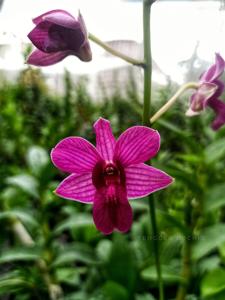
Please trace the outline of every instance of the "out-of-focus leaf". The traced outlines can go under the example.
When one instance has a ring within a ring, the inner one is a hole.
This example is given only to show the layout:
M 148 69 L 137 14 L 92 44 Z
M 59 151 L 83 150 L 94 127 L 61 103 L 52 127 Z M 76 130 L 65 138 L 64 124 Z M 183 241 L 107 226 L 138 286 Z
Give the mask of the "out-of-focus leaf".
M 222 291 L 225 291 L 225 269 L 219 268 L 218 268 L 206 274 L 201 283 L 201 294 L 203 297 L 210 296 L 214 295 L 216 297 L 216 294 Z M 213 298 L 216 299 L 218 299 L 217 298 Z
M 27 174 L 22 174 L 18 175 L 10 177 L 7 178 L 6 181 L 7 184 L 15 186 L 19 188 L 28 194 L 32 196 L 37 198 L 38 196 L 38 183 L 36 179 L 34 177 Z
M 202 161 L 202 157 L 198 155 L 190 154 L 181 154 L 176 156 L 178 157 L 176 158 L 181 158 L 183 160 L 187 162 L 189 162 L 193 164 L 197 164 Z
M 27 287 L 28 285 L 27 281 L 23 279 L 17 278 L 4 279 L 0 278 L 0 295 L 9 294 L 10 294 L 19 290 L 22 288 Z
M 128 300 L 129 298 L 127 290 L 121 285 L 116 282 L 111 281 L 107 281 L 102 287 L 101 290 L 104 296 L 104 299 L 111 300 Z
M 72 229 L 76 227 L 77 228 L 79 228 L 85 226 L 93 225 L 93 221 L 91 216 L 87 214 L 83 213 L 81 214 L 76 214 L 73 216 L 67 219 L 58 225 L 54 231 L 55 234 L 58 234 L 65 230 Z
M 181 136 L 187 137 L 189 134 L 186 132 L 182 130 L 178 127 L 176 126 L 171 122 L 161 119 L 160 119 L 156 122 L 159 124 L 163 127 L 165 127 L 165 128 L 170 130 L 176 134 L 180 135 Z
M 135 288 L 137 271 L 136 270 L 136 264 L 133 249 L 128 243 L 125 237 L 121 235 L 115 235 L 111 249 L 111 252 L 108 260 L 106 264 L 106 270 L 109 279 L 118 283 L 124 286 L 131 293 Z
M 79 300 L 88 299 L 88 295 L 82 291 L 78 291 L 80 292 L 76 292 L 65 295 L 64 296 L 63 300 Z
M 171 235 L 173 236 L 166 237 L 164 242 L 162 245 L 161 258 L 162 264 L 165 263 L 170 263 L 171 260 L 179 255 L 181 251 L 184 239 L 184 237 L 180 235 Z
M 8 272 L 0 276 L 0 295 L 9 294 L 11 294 L 17 292 L 22 288 L 26 287 L 29 285 L 29 281 L 24 279 L 18 271 L 8 271 Z
M 163 218 L 170 224 L 177 228 L 180 232 L 186 236 L 190 234 L 189 229 L 185 227 L 185 225 L 180 222 L 182 221 L 179 221 L 177 217 L 173 216 L 170 214 L 164 211 L 160 211 L 160 214 L 162 214 Z
M 176 270 L 173 266 L 163 265 L 162 266 L 162 278 L 165 283 L 170 284 L 171 284 L 182 281 L 182 279 L 179 275 L 180 273 L 178 269 L 176 267 Z M 157 270 L 156 272 L 156 268 L 154 265 L 144 269 L 141 273 L 141 277 L 146 280 L 154 282 L 156 282 L 158 281 Z
M 109 240 L 102 240 L 98 243 L 97 247 L 96 252 L 97 250 L 97 254 L 101 261 L 106 261 L 109 257 L 112 245 L 112 242 Z
M 198 268 L 201 273 L 204 273 L 212 270 L 217 268 L 218 266 L 219 268 L 220 260 L 219 256 L 215 256 L 217 255 L 210 257 L 206 257 L 206 258 L 199 262 Z
M 23 211 L 16 210 L 12 210 L 10 211 L 0 212 L 0 220 L 4 219 L 8 219 L 16 217 L 18 218 L 24 223 L 31 226 L 36 227 L 39 225 L 38 223 L 32 215 L 27 212 Z
M 49 161 L 49 156 L 46 150 L 39 146 L 33 146 L 29 148 L 27 154 L 27 160 L 28 166 L 29 166 L 33 173 L 38 175 L 41 171 L 47 164 Z
M 201 258 L 205 255 L 209 253 L 213 250 L 218 247 L 225 242 L 225 233 L 224 235 L 225 229 L 225 224 L 217 224 L 203 229 L 201 234 L 198 239 L 193 246 L 192 257 L 192 259 L 197 260 Z
M 9 250 L 8 250 L 0 255 L 0 263 L 5 263 L 17 261 L 34 261 L 41 257 L 40 256 L 34 249 L 20 248 L 13 249 Z
M 148 294 L 144 294 L 142 295 L 141 293 L 140 295 L 136 295 L 135 300 L 156 300 L 153 296 L 153 295 Z
M 205 154 L 206 162 L 211 163 L 213 163 L 222 159 L 225 155 L 225 139 L 219 139 L 211 144 L 205 148 Z
M 60 282 L 68 284 L 72 286 L 75 286 L 79 284 L 80 282 L 79 274 L 76 268 L 71 268 L 67 267 L 69 268 L 57 268 L 56 271 L 56 278 L 58 282 Z
M 204 207 L 206 212 L 209 212 L 220 207 L 225 205 L 225 184 L 219 184 L 215 186 L 214 186 L 208 190 L 205 196 L 205 198 Z
M 199 298 L 195 295 L 187 295 L 185 299 L 186 300 L 199 300 Z
M 97 259 L 95 254 L 91 248 L 84 244 L 78 244 L 70 246 L 63 248 L 60 253 L 57 257 L 53 263 L 52 266 L 53 267 L 63 266 L 77 261 L 82 262 L 88 264 L 99 264 L 99 260 Z

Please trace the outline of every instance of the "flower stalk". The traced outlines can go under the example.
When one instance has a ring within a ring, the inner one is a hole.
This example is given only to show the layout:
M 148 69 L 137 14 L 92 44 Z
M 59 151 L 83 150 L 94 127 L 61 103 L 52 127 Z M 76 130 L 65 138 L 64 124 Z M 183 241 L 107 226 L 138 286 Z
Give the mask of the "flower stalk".
M 122 53 L 111 47 L 106 43 L 101 40 L 91 33 L 88 33 L 88 36 L 89 40 L 90 40 L 101 47 L 108 52 L 114 56 L 118 57 L 127 62 L 136 66 L 138 66 L 144 68 L 145 66 L 144 62 L 142 61 L 137 60 Z
M 143 0 L 143 29 L 144 51 L 144 59 L 145 63 L 144 72 L 144 89 L 143 122 L 144 126 L 150 126 L 150 118 L 149 120 L 150 115 L 151 95 L 151 91 L 152 85 L 151 87 L 152 77 L 152 66 L 151 45 L 150 24 L 151 6 L 153 2 L 148 0 Z M 159 296 L 159 300 L 164 300 L 164 294 L 162 276 L 160 260 L 159 248 L 158 239 L 153 239 L 153 243 L 155 258 L 156 267 L 158 280 Z M 155 204 L 153 196 L 149 197 L 148 201 L 150 213 L 150 221 L 152 229 L 153 236 L 158 237 L 158 231 L 156 219 L 156 213 Z
M 179 88 L 177 92 L 168 100 L 166 104 L 161 107 L 150 119 L 150 123 L 152 124 L 153 123 L 161 117 L 166 111 L 170 109 L 170 108 L 179 98 L 186 90 L 191 89 L 195 89 L 197 90 L 199 86 L 199 84 L 195 82 L 188 82 Z
M 176 299 L 177 300 L 185 300 L 185 299 L 190 281 L 191 275 L 191 263 L 192 245 L 193 241 L 185 237 L 184 244 L 183 248 L 182 263 L 181 277 L 183 278 L 183 282 L 180 285 L 177 292 Z M 193 220 L 193 208 L 192 206 L 190 196 L 186 201 L 186 205 L 184 213 L 185 225 L 189 230 L 189 233 L 192 238 L 193 234 L 194 227 Z

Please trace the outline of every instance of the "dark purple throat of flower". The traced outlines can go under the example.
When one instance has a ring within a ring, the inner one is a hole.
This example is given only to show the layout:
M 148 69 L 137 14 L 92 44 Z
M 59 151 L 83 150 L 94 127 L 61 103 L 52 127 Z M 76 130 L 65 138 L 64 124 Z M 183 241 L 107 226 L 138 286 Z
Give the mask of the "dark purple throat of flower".
M 93 171 L 92 177 L 93 183 L 96 188 L 96 200 L 93 206 L 93 216 L 95 224 L 98 229 L 106 234 L 110 234 L 114 229 L 116 229 L 122 232 L 126 232 L 130 229 L 132 222 L 132 210 L 128 200 L 126 188 L 126 179 L 125 172 L 123 168 L 119 163 L 109 162 L 101 162 L 97 163 Z

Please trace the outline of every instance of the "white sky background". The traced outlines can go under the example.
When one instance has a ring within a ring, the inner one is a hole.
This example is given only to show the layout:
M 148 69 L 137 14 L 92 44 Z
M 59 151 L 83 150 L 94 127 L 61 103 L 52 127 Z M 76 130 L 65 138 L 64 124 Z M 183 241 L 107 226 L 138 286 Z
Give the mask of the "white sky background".
M 28 42 L 26 35 L 33 27 L 31 19 L 48 10 L 59 8 L 67 10 L 75 16 L 79 8 L 85 19 L 88 30 L 103 40 L 124 39 L 134 40 L 138 42 L 142 42 L 142 2 L 125 2 L 121 0 L 5 0 L 0 15 L 0 44 L 9 43 L 13 45 L 8 51 L 6 57 L 0 61 L 0 68 L 17 69 L 22 67 L 23 63 L 18 46 L 23 42 Z M 220 2 L 215 1 L 187 2 L 180 1 L 170 2 L 162 2 L 158 1 L 153 5 L 152 12 L 152 48 L 153 58 L 159 66 L 163 72 L 173 77 L 173 80 L 180 81 L 182 76 L 181 71 L 177 64 L 180 61 L 187 60 L 192 54 L 197 42 L 200 41 L 198 53 L 201 58 L 210 61 L 214 61 L 214 53 L 218 52 L 225 57 L 225 10 L 219 10 Z M 69 57 L 62 62 L 54 66 L 45 68 L 46 73 L 51 73 L 62 72 L 65 66 L 72 72 L 78 74 L 93 74 L 100 70 L 124 65 L 125 63 L 119 59 L 115 58 L 107 58 L 100 55 L 104 52 L 100 48 L 92 43 L 93 59 L 92 63 L 86 63 L 80 62 L 76 57 Z M 17 38 L 11 38 L 14 34 Z M 6 35 L 2 34 L 4 31 Z

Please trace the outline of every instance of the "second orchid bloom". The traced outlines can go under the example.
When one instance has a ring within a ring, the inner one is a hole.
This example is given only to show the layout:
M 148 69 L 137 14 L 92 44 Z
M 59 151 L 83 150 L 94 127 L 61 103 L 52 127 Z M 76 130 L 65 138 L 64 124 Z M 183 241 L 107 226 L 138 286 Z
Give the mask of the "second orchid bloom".
M 144 197 L 158 190 L 165 188 L 173 182 L 172 178 L 162 171 L 143 163 L 155 156 L 159 149 L 160 145 L 160 137 L 157 131 L 144 126 L 134 126 L 128 129 L 116 140 L 111 129 L 110 122 L 101 118 L 94 124 L 94 128 L 96 135 L 96 147 L 81 137 L 69 137 L 64 139 L 56 145 L 51 154 L 52 160 L 56 167 L 65 172 L 72 173 L 56 188 L 56 194 L 64 198 L 85 203 L 93 204 L 93 217 L 96 227 L 105 234 L 110 234 L 115 229 L 125 233 L 130 229 L 132 222 L 132 209 L 127 199 L 132 199 Z
M 31 41 L 37 48 L 28 58 L 27 63 L 37 66 L 47 66 L 52 65 L 62 60 L 69 55 L 74 55 L 83 61 L 89 61 L 92 59 L 92 55 L 88 39 L 88 35 L 84 21 L 80 12 L 77 19 L 67 12 L 63 10 L 57 10 L 49 11 L 33 19 L 33 23 L 37 26 L 27 35 Z
M 193 116 L 198 114 L 202 112 L 205 108 L 209 107 L 214 110 L 216 116 L 212 124 L 212 129 L 217 130 L 225 124 L 225 103 L 218 98 L 223 94 L 224 88 L 224 83 L 220 79 L 224 71 L 225 67 L 225 62 L 223 58 L 218 54 L 216 54 L 216 59 L 215 64 L 211 66 L 208 70 L 201 75 L 199 82 L 199 87 L 195 93 L 191 97 L 190 102 L 190 106 L 186 114 L 189 116 Z

